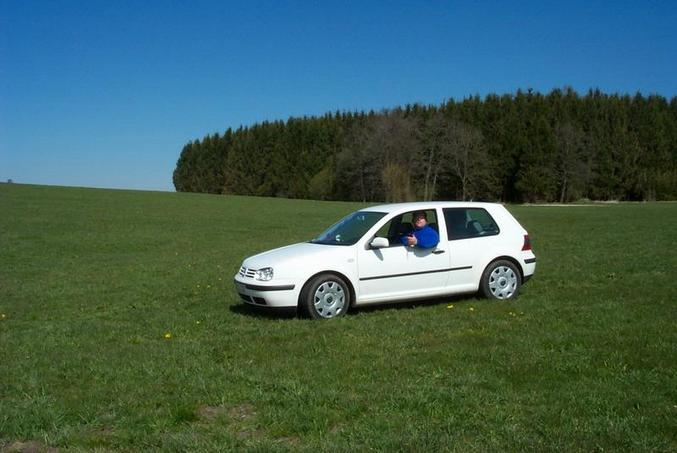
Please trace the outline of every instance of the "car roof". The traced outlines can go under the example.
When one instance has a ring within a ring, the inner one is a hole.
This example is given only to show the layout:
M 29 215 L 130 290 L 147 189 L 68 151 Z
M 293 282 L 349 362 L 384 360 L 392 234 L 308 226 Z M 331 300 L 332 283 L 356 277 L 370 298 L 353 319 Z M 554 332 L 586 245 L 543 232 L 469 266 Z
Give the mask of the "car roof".
M 473 207 L 477 208 L 482 207 L 484 208 L 500 206 L 500 204 L 495 203 L 479 202 L 457 201 L 433 201 L 429 202 L 419 202 L 399 203 L 385 204 L 372 206 L 361 209 L 360 211 L 365 211 L 389 213 L 402 211 L 403 212 L 418 210 L 422 210 L 433 209 L 438 207 L 443 208 L 456 208 Z

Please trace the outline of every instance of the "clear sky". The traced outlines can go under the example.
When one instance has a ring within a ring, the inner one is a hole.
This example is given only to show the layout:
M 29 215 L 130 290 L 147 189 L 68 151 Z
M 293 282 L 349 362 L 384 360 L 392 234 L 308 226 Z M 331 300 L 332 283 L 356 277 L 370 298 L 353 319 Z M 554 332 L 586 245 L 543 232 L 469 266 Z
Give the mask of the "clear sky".
M 677 95 L 677 1 L 518 1 L 296 1 L 242 1 L 66 0 L 54 1 L 0 0 L 0 181 L 57 185 L 164 190 L 173 190 L 172 173 L 183 145 L 205 135 L 256 122 L 342 110 L 374 110 L 415 102 L 439 104 L 446 99 L 478 94 L 515 92 L 519 88 L 549 92 L 552 88 L 570 86 L 583 94 L 591 87 L 614 93 Z

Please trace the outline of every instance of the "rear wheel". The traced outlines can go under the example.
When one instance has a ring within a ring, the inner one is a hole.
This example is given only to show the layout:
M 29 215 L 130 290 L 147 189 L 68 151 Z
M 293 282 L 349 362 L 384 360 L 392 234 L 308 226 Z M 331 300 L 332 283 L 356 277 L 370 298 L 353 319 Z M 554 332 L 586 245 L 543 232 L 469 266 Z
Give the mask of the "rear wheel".
M 521 284 L 521 277 L 519 271 L 512 262 L 505 260 L 497 260 L 488 265 L 483 274 L 480 287 L 482 293 L 486 298 L 506 300 L 517 298 Z
M 336 275 L 327 273 L 318 275 L 309 281 L 304 288 L 301 294 L 300 301 L 301 306 L 305 314 L 314 319 L 328 319 L 338 317 L 345 314 L 350 304 L 350 292 L 347 285 L 344 280 Z

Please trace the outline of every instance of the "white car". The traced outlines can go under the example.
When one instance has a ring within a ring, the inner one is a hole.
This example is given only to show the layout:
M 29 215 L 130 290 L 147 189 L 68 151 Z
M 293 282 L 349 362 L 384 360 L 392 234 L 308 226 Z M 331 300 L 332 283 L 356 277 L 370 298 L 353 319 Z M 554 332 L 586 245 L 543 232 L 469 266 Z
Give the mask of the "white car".
M 517 297 L 521 285 L 534 274 L 536 263 L 527 232 L 501 204 L 470 202 L 421 202 L 380 205 L 363 209 L 348 215 L 313 240 L 267 251 L 245 259 L 235 279 L 236 290 L 243 301 L 253 305 L 271 307 L 297 307 L 313 318 L 332 318 L 345 314 L 349 307 L 481 291 L 486 298 L 511 299 Z M 436 247 L 427 249 L 402 245 L 401 236 L 412 229 L 412 214 L 417 211 L 425 211 L 428 225 L 439 232 L 440 240 Z

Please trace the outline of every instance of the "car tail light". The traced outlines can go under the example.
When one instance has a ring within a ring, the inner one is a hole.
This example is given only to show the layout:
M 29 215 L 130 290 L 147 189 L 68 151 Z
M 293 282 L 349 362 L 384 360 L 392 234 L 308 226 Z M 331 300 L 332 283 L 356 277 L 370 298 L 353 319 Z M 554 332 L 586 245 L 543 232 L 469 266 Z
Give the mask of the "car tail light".
M 524 241 L 522 249 L 522 251 L 525 251 L 532 250 L 531 244 L 530 241 L 528 233 L 527 235 L 524 235 Z

